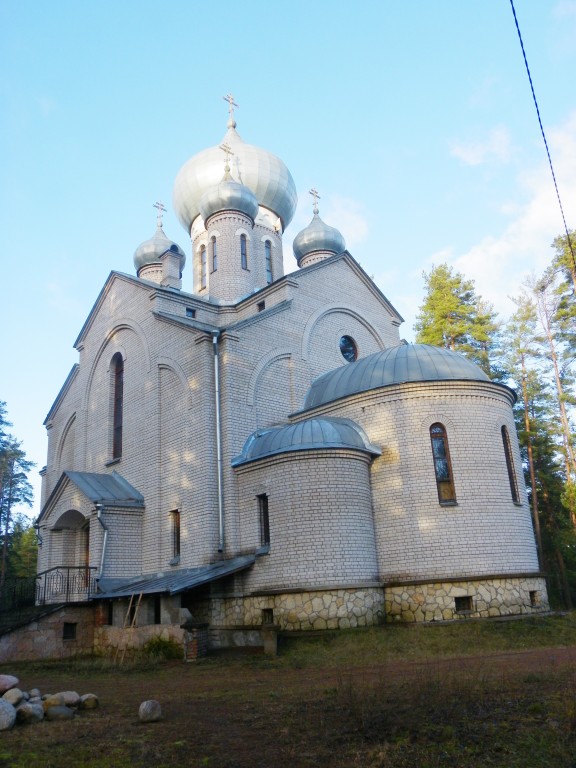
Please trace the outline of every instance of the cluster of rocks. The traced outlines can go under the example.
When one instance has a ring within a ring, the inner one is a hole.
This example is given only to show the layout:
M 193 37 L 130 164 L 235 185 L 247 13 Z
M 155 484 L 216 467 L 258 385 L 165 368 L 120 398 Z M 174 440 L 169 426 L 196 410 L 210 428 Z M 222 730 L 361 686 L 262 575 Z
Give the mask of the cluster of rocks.
M 77 710 L 95 709 L 99 704 L 99 698 L 94 694 L 80 695 L 74 691 L 65 691 L 53 694 L 42 694 L 37 688 L 25 692 L 19 688 L 19 679 L 11 675 L 0 675 L 0 731 L 10 729 L 17 723 L 33 723 L 45 720 L 69 720 L 73 718 Z

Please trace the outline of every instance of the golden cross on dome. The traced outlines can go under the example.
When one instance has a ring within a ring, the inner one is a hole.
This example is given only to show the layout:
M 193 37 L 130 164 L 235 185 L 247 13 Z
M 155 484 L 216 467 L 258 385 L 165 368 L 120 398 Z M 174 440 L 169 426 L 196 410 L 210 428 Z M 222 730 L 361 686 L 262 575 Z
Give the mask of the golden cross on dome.
M 308 192 L 313 196 L 314 200 L 313 212 L 316 216 L 318 213 L 318 207 L 317 203 L 320 198 L 320 196 L 315 188 L 314 187 Z
M 238 108 L 238 104 L 234 101 L 234 97 L 230 92 L 222 98 L 228 102 L 229 108 L 229 122 L 234 122 L 234 107 Z
M 163 214 L 167 209 L 161 201 L 156 202 L 152 205 L 157 209 L 157 226 L 161 228 L 162 226 L 162 220 Z

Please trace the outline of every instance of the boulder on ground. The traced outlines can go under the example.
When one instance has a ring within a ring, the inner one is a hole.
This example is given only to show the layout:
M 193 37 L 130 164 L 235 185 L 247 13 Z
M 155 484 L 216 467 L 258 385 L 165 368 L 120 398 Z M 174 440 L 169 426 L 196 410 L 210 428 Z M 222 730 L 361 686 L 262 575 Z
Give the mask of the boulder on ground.
M 44 697 L 42 701 L 44 710 L 45 712 L 49 709 L 56 706 L 65 706 L 65 701 L 61 694 L 51 694 Z
M 16 710 L 17 722 L 25 724 L 38 722 L 44 719 L 44 710 L 41 703 L 36 703 L 24 702 L 18 706 Z
M 45 711 L 45 717 L 47 720 L 54 721 L 69 720 L 73 719 L 75 714 L 74 710 L 66 706 L 62 705 L 60 706 L 53 706 Z
M 99 705 L 99 700 L 97 695 L 91 693 L 81 695 L 79 706 L 78 704 L 79 709 L 83 710 L 96 709 Z
M 19 684 L 19 680 L 17 677 L 10 675 L 0 674 L 0 695 L 4 694 L 8 690 L 15 687 Z
M 19 689 L 20 688 L 15 687 L 10 689 L 3 694 L 2 695 L 2 699 L 9 702 L 16 708 L 25 698 L 24 692 Z
M 0 699 L 0 731 L 12 729 L 16 720 L 16 710 L 13 705 L 4 699 Z
M 159 721 L 162 717 L 161 704 L 155 700 L 148 700 L 143 702 L 142 702 L 139 708 L 139 718 L 141 722 L 154 722 Z
M 80 696 L 77 692 L 73 691 L 62 691 L 55 695 L 62 697 L 63 703 L 66 706 L 73 707 L 77 707 L 80 702 Z

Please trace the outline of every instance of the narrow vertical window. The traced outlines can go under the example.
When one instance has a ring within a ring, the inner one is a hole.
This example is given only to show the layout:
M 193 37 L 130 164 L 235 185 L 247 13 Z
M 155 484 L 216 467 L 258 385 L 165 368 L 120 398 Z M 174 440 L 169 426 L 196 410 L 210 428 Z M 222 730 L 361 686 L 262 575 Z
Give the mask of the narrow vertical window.
M 520 503 L 519 493 L 517 479 L 513 461 L 513 458 L 509 434 L 506 426 L 502 426 L 501 431 L 507 469 L 512 499 L 516 504 Z
M 272 247 L 270 241 L 266 240 L 265 243 L 265 257 L 266 275 L 267 283 L 269 284 L 273 282 L 272 263 Z
M 200 288 L 205 290 L 207 283 L 207 261 L 206 246 L 202 245 L 200 249 Z
M 180 557 L 180 510 L 174 510 L 170 512 L 172 540 L 172 558 L 176 559 Z
M 268 496 L 265 494 L 261 494 L 257 496 L 258 506 L 259 527 L 260 539 L 260 545 L 263 546 L 270 544 L 270 534 L 269 519 Z
M 241 261 L 241 268 L 247 270 L 248 268 L 247 242 L 247 238 L 245 234 L 241 234 L 240 239 Z
M 456 503 L 455 492 L 446 431 L 444 425 L 435 422 L 430 428 L 430 434 L 438 494 L 440 504 L 452 504 Z
M 217 247 L 217 241 L 215 235 L 211 239 L 211 252 L 212 268 L 212 272 L 217 271 L 218 264 Z
M 123 393 L 124 363 L 120 353 L 116 353 L 112 359 L 114 380 L 113 381 L 114 396 L 113 397 L 114 402 L 113 419 L 113 438 L 112 455 L 113 459 L 119 459 L 122 455 L 123 412 Z

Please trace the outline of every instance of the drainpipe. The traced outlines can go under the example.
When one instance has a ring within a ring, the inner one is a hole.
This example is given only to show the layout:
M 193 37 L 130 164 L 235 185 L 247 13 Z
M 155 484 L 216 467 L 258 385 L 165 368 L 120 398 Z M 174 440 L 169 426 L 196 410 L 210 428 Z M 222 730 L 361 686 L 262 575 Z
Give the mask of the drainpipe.
M 213 331 L 212 335 L 214 356 L 214 378 L 215 384 L 214 388 L 216 421 L 216 433 L 217 467 L 218 503 L 219 538 L 218 551 L 221 554 L 224 550 L 224 511 L 223 488 L 223 472 L 222 451 L 221 428 L 220 400 L 219 377 L 219 361 L 218 340 L 220 333 L 219 331 Z
M 105 556 L 107 543 L 108 533 L 109 530 L 102 518 L 102 514 L 104 510 L 104 505 L 100 503 L 96 503 L 95 508 L 97 512 L 97 517 L 98 521 L 104 530 L 102 550 L 101 557 L 99 573 L 99 578 L 103 577 L 102 576 Z

